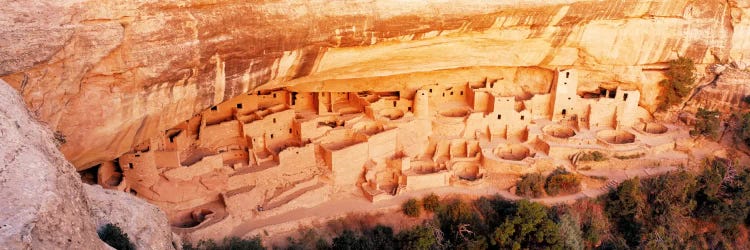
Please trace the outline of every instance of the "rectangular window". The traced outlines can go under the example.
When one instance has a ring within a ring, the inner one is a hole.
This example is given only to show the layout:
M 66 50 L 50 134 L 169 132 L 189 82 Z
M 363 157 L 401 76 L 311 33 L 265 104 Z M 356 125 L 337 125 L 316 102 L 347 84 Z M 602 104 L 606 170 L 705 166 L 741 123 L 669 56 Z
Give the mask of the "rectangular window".
M 217 109 L 217 106 L 212 106 L 211 109 L 213 111 L 217 111 L 218 107 Z
M 241 103 L 237 103 L 236 106 L 238 109 L 242 109 L 243 108 L 243 104 Z

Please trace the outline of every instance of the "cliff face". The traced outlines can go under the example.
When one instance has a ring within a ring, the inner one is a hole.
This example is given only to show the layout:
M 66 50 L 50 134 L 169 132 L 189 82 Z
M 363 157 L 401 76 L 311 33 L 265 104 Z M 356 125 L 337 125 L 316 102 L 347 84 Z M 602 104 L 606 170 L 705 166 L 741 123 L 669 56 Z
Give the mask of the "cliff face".
M 71 164 L 66 161 L 56 147 L 52 132 L 40 124 L 29 115 L 20 96 L 2 80 L 0 82 L 0 201 L 3 205 L 0 215 L 0 248 L 7 249 L 109 249 L 97 236 L 97 229 L 107 223 L 116 223 L 128 234 L 131 240 L 141 249 L 172 249 L 172 236 L 165 214 L 156 207 L 125 193 L 109 191 L 83 184 L 80 177 Z
M 331 1 L 147 0 L 141 1 L 43 0 L 39 1 L 11 1 L 0 8 L 0 76 L 21 92 L 30 109 L 67 138 L 61 150 L 79 170 L 116 157 L 143 141 L 212 105 L 257 87 L 291 86 L 312 89 L 385 89 L 416 82 L 461 82 L 481 80 L 488 76 L 476 73 L 518 67 L 547 68 L 575 66 L 581 69 L 581 88 L 592 88 L 601 83 L 621 85 L 642 90 L 642 105 L 652 108 L 658 92 L 657 83 L 661 77 L 658 64 L 683 54 L 705 64 L 717 59 L 750 60 L 750 1 L 678 0 L 577 1 L 573 0 L 541 1 L 447 1 Z

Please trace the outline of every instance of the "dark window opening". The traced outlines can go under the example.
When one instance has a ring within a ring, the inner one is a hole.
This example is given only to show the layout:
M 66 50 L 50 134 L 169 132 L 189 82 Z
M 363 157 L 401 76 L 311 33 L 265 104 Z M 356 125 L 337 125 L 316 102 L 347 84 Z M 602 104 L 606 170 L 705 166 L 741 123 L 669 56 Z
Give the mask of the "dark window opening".
M 238 109 L 242 109 L 243 108 L 243 104 L 241 103 L 237 103 L 236 106 Z
M 451 90 L 450 95 L 454 95 L 454 92 L 452 91 Z
M 571 100 L 573 98 L 569 97 L 568 96 L 568 100 Z
M 128 167 L 131 169 L 133 169 L 134 165 L 133 167 L 133 163 L 128 163 Z
M 407 107 L 408 111 L 412 111 L 412 107 Z
M 137 191 L 133 189 L 130 189 L 130 193 L 135 196 L 137 196 Z
M 607 94 L 607 90 L 605 89 L 601 89 L 600 94 L 602 96 L 606 96 Z
M 567 112 L 567 110 L 565 109 L 562 110 L 562 115 L 565 116 Z
M 393 107 L 396 107 L 397 105 L 397 101 L 393 101 Z
M 297 92 L 292 92 L 291 96 L 292 100 L 291 101 L 291 105 L 295 105 L 297 97 L 298 92 L 297 94 Z
M 276 118 L 273 118 L 273 123 L 276 123 Z
M 623 101 L 626 101 L 628 97 L 628 93 L 625 93 L 623 97 Z
M 212 106 L 211 109 L 212 111 L 216 111 L 218 109 L 217 106 Z
M 569 78 L 570 72 L 566 72 L 566 78 Z
M 272 134 L 270 134 L 270 138 L 273 139 L 274 137 L 274 135 Z
M 136 154 L 135 157 L 140 157 L 140 155 L 138 154 Z
M 521 116 L 520 119 L 523 120 L 525 119 L 525 116 Z
M 276 93 L 273 93 L 273 98 L 276 98 L 277 97 Z
M 564 85 L 568 84 L 566 83 L 568 82 L 564 82 Z
M 497 117 L 498 120 L 502 119 L 501 118 L 501 114 L 498 114 Z
M 609 98 L 612 99 L 616 97 L 616 90 L 612 90 L 614 91 L 610 91 L 609 94 Z
M 291 135 L 292 133 L 292 129 L 290 127 L 289 132 Z
M 175 142 L 174 141 L 174 137 L 169 137 L 170 144 L 171 143 Z
M 257 91 L 257 95 L 261 95 L 261 91 Z
M 462 91 L 460 91 L 460 95 L 463 95 L 465 93 Z
M 432 93 L 434 91 L 431 89 L 429 89 L 429 92 Z
M 442 93 L 442 96 L 445 97 L 445 93 Z

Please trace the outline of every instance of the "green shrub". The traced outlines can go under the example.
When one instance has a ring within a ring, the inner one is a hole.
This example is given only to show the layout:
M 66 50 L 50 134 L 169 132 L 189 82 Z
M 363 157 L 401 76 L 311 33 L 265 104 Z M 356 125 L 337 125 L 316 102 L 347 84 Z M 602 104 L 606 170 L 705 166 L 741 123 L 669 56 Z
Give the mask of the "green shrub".
M 224 238 L 220 244 L 215 242 L 214 240 L 202 240 L 195 246 L 189 243 L 185 243 L 183 246 L 183 250 L 240 250 L 238 249 L 247 250 L 265 250 L 262 244 L 262 241 L 259 235 L 249 239 L 244 239 L 237 237 L 230 237 Z
M 440 201 L 438 196 L 433 193 L 430 194 L 422 199 L 422 204 L 425 211 L 433 212 L 437 211 L 440 205 Z
M 577 193 L 581 190 L 580 181 L 579 177 L 572 173 L 567 172 L 563 169 L 558 169 L 553 172 L 547 179 L 545 185 L 545 189 L 548 194 L 553 196 L 560 195 Z
M 415 199 L 413 198 L 408 200 L 403 204 L 402 209 L 404 214 L 410 217 L 416 217 L 420 216 L 420 207 L 419 202 Z
M 681 102 L 690 92 L 696 79 L 694 75 L 695 68 L 693 60 L 683 57 L 679 57 L 678 59 L 669 61 L 669 68 L 665 74 L 667 79 L 663 80 L 659 82 L 660 86 L 664 89 L 664 93 L 657 97 L 659 103 L 658 110 L 665 110 L 670 107 Z
M 135 246 L 129 239 L 127 233 L 122 232 L 121 228 L 119 226 L 109 223 L 97 231 L 99 238 L 110 246 L 118 250 L 134 250 Z
M 638 154 L 626 155 L 618 155 L 614 156 L 615 158 L 623 160 L 630 159 L 636 159 L 644 156 L 646 154 L 644 153 L 636 153 Z
M 719 112 L 715 110 L 710 110 L 699 108 L 696 114 L 696 119 L 694 129 L 690 131 L 690 134 L 694 136 L 700 135 L 707 136 L 714 139 L 718 139 L 720 122 L 719 119 Z
M 582 153 L 580 157 L 577 159 L 580 161 L 594 161 L 598 162 L 607 160 L 607 156 L 602 153 L 603 152 L 597 151 L 593 151 L 591 152 L 586 152 Z
M 516 190 L 517 195 L 525 197 L 540 197 L 543 195 L 544 185 L 544 179 L 542 175 L 538 173 L 534 173 L 530 174 L 523 175 L 521 180 L 517 183 Z

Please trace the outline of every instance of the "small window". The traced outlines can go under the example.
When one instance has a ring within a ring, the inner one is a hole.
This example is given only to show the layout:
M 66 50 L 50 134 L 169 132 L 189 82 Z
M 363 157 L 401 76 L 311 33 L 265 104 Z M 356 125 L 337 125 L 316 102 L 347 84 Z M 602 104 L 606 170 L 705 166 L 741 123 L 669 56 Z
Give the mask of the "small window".
M 623 101 L 626 101 L 628 97 L 628 93 L 625 93 L 623 97 Z
M 261 92 L 259 91 L 257 91 L 257 95 L 261 95 Z
M 420 94 L 424 96 L 425 94 L 426 93 L 422 93 Z
M 463 95 L 465 93 L 462 91 L 460 91 L 460 95 Z
M 393 101 L 393 107 L 396 107 L 397 105 L 397 101 Z
M 272 134 L 270 134 L 270 138 L 273 139 L 274 137 L 274 135 Z
M 273 120 L 273 123 L 276 123 L 276 118 L 273 118 L 272 122 Z
M 498 114 L 497 117 L 498 120 L 502 119 L 501 118 L 501 114 Z
M 569 97 L 566 99 L 570 100 L 573 98 Z
M 289 128 L 289 133 L 292 134 L 292 128 Z
M 132 169 L 133 169 L 133 163 L 128 163 L 129 168 Z
M 566 83 L 568 82 L 564 82 L 564 85 L 568 84 Z
M 451 90 L 450 95 L 454 95 L 454 92 L 452 91 Z
M 569 78 L 570 72 L 566 72 L 566 78 Z
M 242 109 L 243 108 L 243 104 L 241 103 L 237 103 L 236 106 L 238 109 Z
M 217 106 L 212 106 L 211 109 L 213 111 L 217 111 L 218 107 L 217 109 Z
M 562 115 L 565 116 L 567 112 L 567 110 L 565 109 L 562 110 Z
M 434 91 L 431 89 L 429 89 L 429 92 L 432 93 Z
M 445 97 L 445 93 L 442 93 L 442 96 Z
M 525 119 L 525 116 L 521 116 L 520 119 L 523 120 Z
M 276 98 L 277 96 L 277 94 L 275 93 L 273 93 L 273 98 Z
M 409 111 L 412 111 L 412 107 L 407 107 L 408 112 Z

